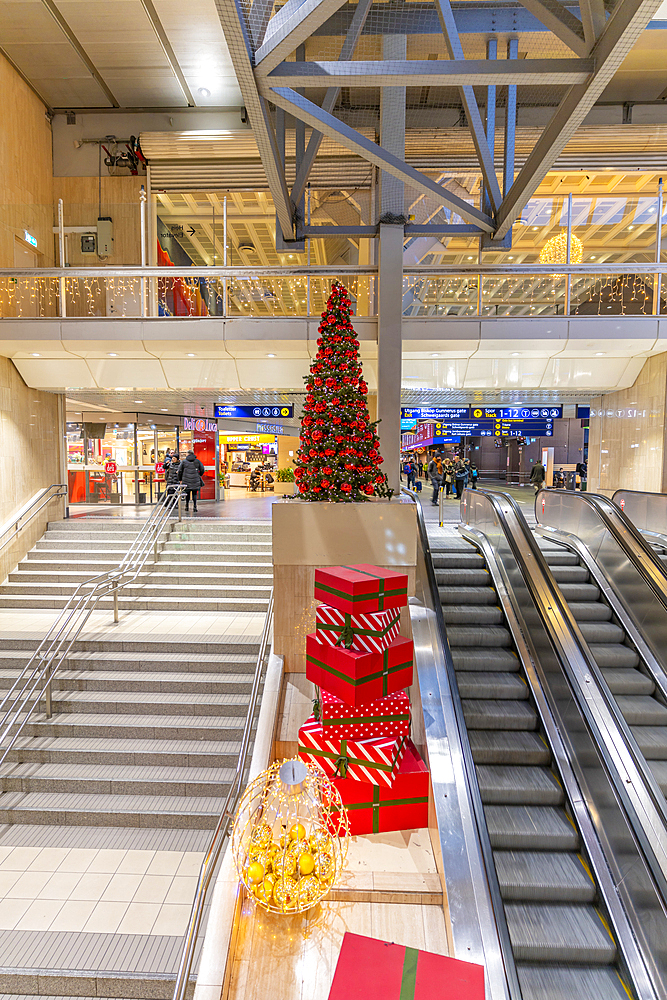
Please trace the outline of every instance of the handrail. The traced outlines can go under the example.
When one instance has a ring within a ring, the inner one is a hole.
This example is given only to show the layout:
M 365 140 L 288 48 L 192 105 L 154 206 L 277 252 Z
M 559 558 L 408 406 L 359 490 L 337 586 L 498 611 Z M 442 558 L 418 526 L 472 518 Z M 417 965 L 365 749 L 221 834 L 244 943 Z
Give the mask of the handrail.
M 521 1000 L 522 996 L 499 884 L 475 764 L 473 758 L 453 661 L 436 577 L 432 560 L 429 540 L 422 508 L 415 493 L 403 486 L 401 492 L 410 497 L 416 505 L 417 519 L 437 627 L 442 643 L 446 673 L 454 710 L 468 789 L 493 911 L 508 993 L 511 1000 Z
M 11 518 L 0 527 L 0 549 L 10 542 L 32 519 L 42 509 L 53 499 L 67 496 L 67 484 L 52 484 L 39 491 Z M 14 534 L 9 538 L 4 537 L 14 528 Z M 24 523 L 20 522 L 31 512 Z M 53 489 L 61 492 L 52 493 Z
M 183 484 L 179 484 L 168 501 L 154 509 L 126 554 L 115 569 L 95 576 L 79 584 L 62 611 L 0 702 L 0 765 L 4 762 L 34 712 L 44 697 L 47 719 L 52 716 L 52 680 L 62 665 L 88 619 L 102 598 L 112 594 L 114 601 L 114 622 L 118 621 L 118 591 L 137 579 L 152 549 L 156 562 L 159 537 L 165 525 L 177 508 L 180 521 Z
M 263 671 L 274 608 L 274 591 L 271 587 L 270 595 L 258 652 L 250 698 L 243 731 L 239 756 L 235 772 L 216 827 L 201 865 L 195 895 L 185 936 L 174 989 L 173 1000 L 184 1000 L 187 989 L 208 890 L 216 865 L 231 833 L 231 823 L 243 790 L 243 782 L 251 733 Z
M 667 493 L 648 492 L 621 488 L 616 490 L 611 497 L 612 503 L 616 505 L 639 531 L 648 536 L 654 538 L 663 545 L 667 545 Z

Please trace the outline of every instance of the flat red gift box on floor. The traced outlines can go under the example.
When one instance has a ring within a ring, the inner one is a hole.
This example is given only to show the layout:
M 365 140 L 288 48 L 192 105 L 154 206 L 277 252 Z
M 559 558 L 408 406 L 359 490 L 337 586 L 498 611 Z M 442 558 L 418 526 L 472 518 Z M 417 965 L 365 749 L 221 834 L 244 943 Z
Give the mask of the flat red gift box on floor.
M 334 783 L 348 812 L 351 835 L 358 835 L 428 827 L 429 773 L 412 742 L 408 740 L 403 758 L 390 789 L 349 778 L 335 778 Z
M 315 570 L 315 589 L 314 596 L 319 600 L 348 613 L 381 611 L 407 606 L 407 574 L 367 564 L 320 568 Z
M 381 652 L 400 634 L 400 609 L 396 608 L 384 611 L 350 614 L 328 604 L 321 604 L 316 609 L 316 633 L 321 640 L 333 646 L 337 645 L 361 651 Z
M 339 738 L 356 739 L 370 739 L 382 736 L 409 736 L 411 720 L 411 708 L 409 696 L 406 691 L 399 691 L 358 707 L 348 704 L 328 691 L 321 689 L 319 698 L 320 722 L 326 735 Z
M 346 932 L 344 936 L 328 1000 L 485 1000 L 484 967 L 429 952 Z
M 340 647 L 334 647 L 320 641 L 315 633 L 306 636 L 306 677 L 319 687 L 327 690 L 349 704 L 358 707 L 411 685 L 413 678 L 413 641 L 399 635 L 382 653 L 361 652 Z
M 324 731 L 320 724 L 312 715 L 299 730 L 298 745 L 298 755 L 305 761 L 316 765 L 330 778 L 345 777 L 391 788 L 406 746 L 407 737 L 378 737 L 373 739 L 357 740 L 339 739 Z

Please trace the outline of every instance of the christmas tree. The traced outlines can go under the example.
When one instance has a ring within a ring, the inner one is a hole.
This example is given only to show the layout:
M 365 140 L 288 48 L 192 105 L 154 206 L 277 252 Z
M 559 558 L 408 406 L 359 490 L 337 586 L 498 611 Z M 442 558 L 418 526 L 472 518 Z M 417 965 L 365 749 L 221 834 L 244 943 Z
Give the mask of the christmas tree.
M 335 281 L 319 326 L 318 352 L 305 379 L 307 390 L 295 474 L 300 498 L 312 501 L 357 502 L 367 500 L 373 495 L 391 498 L 392 492 L 380 467 L 383 461 L 374 423 L 370 423 L 367 404 L 368 386 L 364 380 L 358 354 L 359 343 L 350 319 L 351 301 L 346 287 Z

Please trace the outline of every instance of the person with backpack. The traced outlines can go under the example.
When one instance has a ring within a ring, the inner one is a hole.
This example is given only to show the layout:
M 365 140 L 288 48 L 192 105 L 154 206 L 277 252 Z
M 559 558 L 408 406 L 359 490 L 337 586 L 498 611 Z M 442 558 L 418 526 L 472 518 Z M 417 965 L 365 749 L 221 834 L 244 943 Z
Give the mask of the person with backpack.
M 465 464 L 460 458 L 454 467 L 456 494 L 457 498 L 460 499 L 463 493 L 467 476 L 467 469 Z
M 204 467 L 200 460 L 195 457 L 194 452 L 189 451 L 184 460 L 180 462 L 177 473 L 178 481 L 183 483 L 184 487 L 185 501 L 185 513 L 189 511 L 190 496 L 193 502 L 193 510 L 197 513 L 197 496 L 203 484 Z
M 471 489 L 477 489 L 477 482 L 479 474 L 478 470 L 474 462 L 470 467 Z
M 533 484 L 536 494 L 543 488 L 545 480 L 546 472 L 544 465 L 538 461 L 532 468 L 529 481 Z

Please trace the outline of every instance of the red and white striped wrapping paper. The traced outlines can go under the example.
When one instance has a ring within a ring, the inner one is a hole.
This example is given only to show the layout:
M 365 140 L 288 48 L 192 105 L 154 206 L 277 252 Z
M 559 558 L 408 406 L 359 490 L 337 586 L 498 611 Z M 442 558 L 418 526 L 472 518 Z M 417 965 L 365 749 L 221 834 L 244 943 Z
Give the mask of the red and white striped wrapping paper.
M 380 737 L 401 737 L 410 735 L 411 708 L 408 694 L 404 691 L 396 692 L 362 706 L 356 707 L 349 705 L 329 692 L 322 689 L 319 696 L 320 714 L 320 723 L 327 736 L 339 739 L 374 739 Z
M 393 640 L 398 637 L 400 630 L 400 608 L 394 608 L 386 611 L 347 613 L 327 604 L 321 604 L 316 609 L 316 634 L 319 639 L 333 646 L 340 645 L 360 651 L 381 652 L 388 647 Z M 339 640 L 344 629 L 351 630 L 351 646 Z
M 324 732 L 321 726 L 312 715 L 299 730 L 299 755 L 304 761 L 314 764 L 324 771 L 330 778 L 343 777 L 372 784 L 391 787 L 407 743 L 407 737 L 386 737 L 369 740 L 357 741 L 333 738 Z

